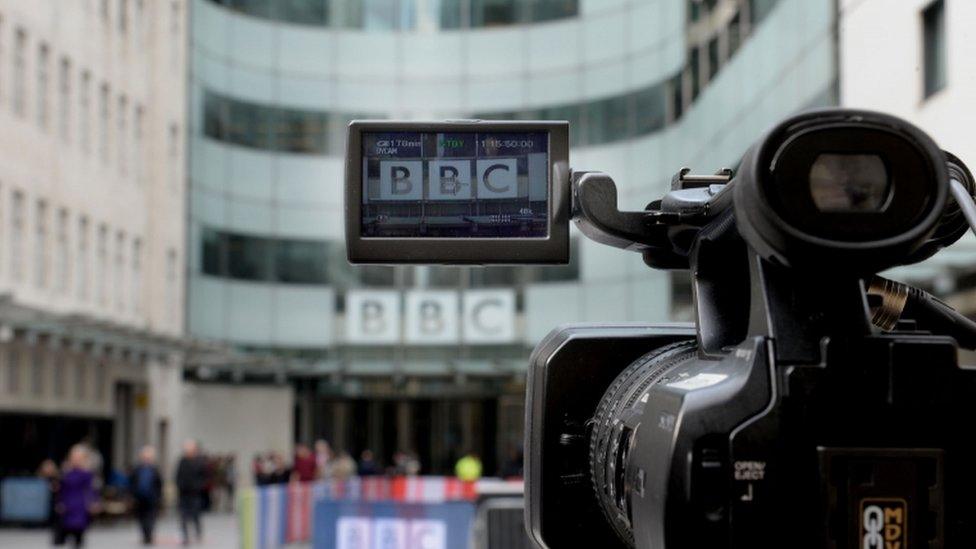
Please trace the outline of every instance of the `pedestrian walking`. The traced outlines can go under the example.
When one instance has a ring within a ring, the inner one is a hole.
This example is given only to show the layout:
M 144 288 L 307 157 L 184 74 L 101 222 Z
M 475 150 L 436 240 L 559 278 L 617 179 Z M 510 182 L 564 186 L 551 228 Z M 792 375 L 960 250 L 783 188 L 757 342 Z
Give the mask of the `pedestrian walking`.
M 89 457 L 87 449 L 81 445 L 76 445 L 70 449 L 64 473 L 61 479 L 56 509 L 60 523 L 60 528 L 54 545 L 64 545 L 70 537 L 75 547 L 81 547 L 84 543 L 84 535 L 91 521 L 91 514 L 97 510 L 97 496 L 94 489 L 94 476 L 89 469 Z
M 138 520 L 144 545 L 152 545 L 156 520 L 162 497 L 162 482 L 160 473 L 156 465 L 156 453 L 154 447 L 146 445 L 140 452 L 138 465 L 134 468 L 130 477 L 129 485 L 132 493 L 135 513 Z
M 201 519 L 203 503 L 203 491 L 205 487 L 207 471 L 206 464 L 199 452 L 199 445 L 195 440 L 189 439 L 183 442 L 183 454 L 177 466 L 176 477 L 176 482 L 179 498 L 179 505 L 182 539 L 184 545 L 190 545 L 190 525 L 192 524 L 195 532 L 197 541 L 202 541 L 203 533 Z

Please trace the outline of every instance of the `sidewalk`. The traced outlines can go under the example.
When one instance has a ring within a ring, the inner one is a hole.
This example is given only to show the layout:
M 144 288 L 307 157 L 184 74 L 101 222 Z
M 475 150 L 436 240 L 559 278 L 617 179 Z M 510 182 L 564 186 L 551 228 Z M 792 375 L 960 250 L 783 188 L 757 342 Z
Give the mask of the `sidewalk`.
M 85 547 L 91 549 L 142 548 L 141 539 L 136 522 L 132 520 L 127 520 L 109 525 L 97 525 L 88 531 L 85 538 Z M 237 521 L 235 515 L 221 513 L 205 515 L 203 520 L 204 532 L 204 542 L 189 546 L 210 549 L 236 549 L 238 545 Z M 51 547 L 51 538 L 49 530 L 0 528 L 0 548 L 34 549 Z M 156 547 L 181 547 L 178 520 L 171 510 L 159 522 L 156 532 Z

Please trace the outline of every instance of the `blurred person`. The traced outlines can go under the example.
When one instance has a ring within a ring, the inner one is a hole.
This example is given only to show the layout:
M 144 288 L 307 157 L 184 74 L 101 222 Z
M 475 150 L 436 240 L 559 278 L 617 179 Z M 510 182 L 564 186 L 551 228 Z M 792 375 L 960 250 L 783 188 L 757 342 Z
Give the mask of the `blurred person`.
M 476 453 L 468 451 L 457 461 L 455 468 L 455 474 L 458 479 L 468 482 L 472 482 L 481 478 L 482 474 L 482 464 L 479 457 Z
M 500 473 L 502 478 L 521 478 L 523 475 L 523 451 L 519 448 L 512 448 L 502 467 Z
M 201 491 L 201 507 L 202 511 L 207 512 L 211 511 L 213 502 L 212 498 L 214 486 L 214 481 L 216 473 L 216 459 L 205 455 L 200 457 L 204 465 L 204 479 L 203 488 Z
M 62 545 L 71 537 L 75 547 L 81 547 L 84 543 L 84 534 L 90 524 L 92 514 L 97 511 L 98 501 L 94 486 L 94 475 L 90 470 L 89 453 L 87 447 L 82 444 L 77 444 L 70 449 L 64 473 L 61 478 L 56 508 L 60 526 L 55 545 Z
M 357 470 L 357 474 L 360 476 L 373 476 L 382 474 L 382 469 L 379 464 L 375 461 L 373 452 L 369 449 L 364 449 L 361 454 Z
M 317 472 L 317 478 L 326 478 L 331 476 L 331 462 L 333 457 L 331 448 L 328 442 L 323 439 L 317 439 L 314 444 L 314 450 Z
M 237 479 L 236 458 L 233 454 L 228 454 L 225 458 L 223 477 L 223 484 L 225 492 L 225 510 L 229 512 L 233 512 L 235 505 L 234 499 Z
M 272 465 L 272 471 L 270 477 L 270 483 L 275 484 L 283 484 L 288 482 L 291 476 L 291 470 L 288 466 L 283 455 L 279 452 L 276 451 L 271 453 L 271 457 L 270 461 Z
M 348 452 L 344 450 L 339 452 L 333 461 L 330 467 L 330 473 L 332 479 L 339 480 L 345 480 L 353 476 L 357 473 L 357 465 L 355 461 Z
M 419 474 L 421 468 L 420 463 L 416 456 L 410 452 L 398 451 L 394 456 L 394 463 L 393 474 L 399 476 L 415 476 Z
M 308 446 L 300 443 L 296 445 L 291 476 L 291 481 L 304 482 L 302 483 L 315 481 L 317 474 L 317 464 L 316 457 Z
M 49 501 L 47 521 L 48 526 L 51 528 L 52 538 L 56 542 L 60 537 L 60 521 L 57 516 L 56 511 L 56 505 L 60 487 L 60 472 L 55 462 L 51 459 L 45 459 L 38 468 L 37 476 L 47 483 L 49 494 Z
M 130 490 L 133 498 L 135 514 L 138 520 L 144 545 L 153 545 L 153 536 L 156 520 L 162 497 L 162 479 L 156 464 L 156 451 L 152 446 L 146 445 L 140 451 L 138 465 L 133 469 L 129 481 Z
M 85 436 L 79 444 L 86 450 L 88 457 L 88 470 L 93 474 L 94 489 L 100 489 L 104 483 L 104 459 L 101 453 L 95 444 L 91 436 Z
M 265 472 L 264 457 L 260 454 L 255 454 L 252 460 L 252 471 L 255 485 L 261 486 L 267 483 Z
M 190 544 L 189 525 L 193 525 L 197 540 L 202 541 L 202 529 L 201 516 L 203 500 L 202 495 L 206 480 L 206 465 L 200 455 L 198 442 L 190 438 L 183 442 L 183 454 L 177 466 L 176 477 L 176 483 L 179 496 L 179 508 L 181 525 L 182 541 L 184 545 Z

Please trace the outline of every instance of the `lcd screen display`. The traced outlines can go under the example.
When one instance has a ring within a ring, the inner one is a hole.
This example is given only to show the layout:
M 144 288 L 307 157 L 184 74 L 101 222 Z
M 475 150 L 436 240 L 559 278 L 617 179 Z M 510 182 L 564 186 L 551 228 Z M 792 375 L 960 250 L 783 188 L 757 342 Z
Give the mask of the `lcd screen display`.
M 414 131 L 410 132 L 362 132 L 362 238 L 544 238 L 548 236 L 550 175 L 549 132 L 498 131 L 484 132 L 465 131 L 446 133 Z

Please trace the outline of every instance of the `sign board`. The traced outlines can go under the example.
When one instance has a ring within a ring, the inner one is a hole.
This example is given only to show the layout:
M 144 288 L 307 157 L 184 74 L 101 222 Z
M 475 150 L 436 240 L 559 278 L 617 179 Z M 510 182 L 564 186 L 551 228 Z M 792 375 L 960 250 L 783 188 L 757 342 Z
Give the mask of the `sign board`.
M 405 296 L 405 342 L 413 344 L 455 344 L 459 341 L 458 304 L 458 293 L 453 291 L 412 290 L 407 292 Z
M 471 524 L 474 512 L 474 504 L 467 502 L 455 502 L 436 504 L 415 504 L 383 501 L 374 502 L 322 501 L 316 505 L 313 533 L 313 548 L 320 549 L 449 549 L 469 546 Z
M 517 340 L 515 291 L 511 289 L 484 289 L 467 291 L 460 294 L 460 308 L 458 292 L 443 290 L 412 290 L 405 293 L 401 310 L 400 292 L 388 290 L 353 290 L 346 294 L 346 342 L 356 344 L 389 344 L 450 345 L 462 342 L 475 345 L 484 344 L 513 343 Z
M 346 340 L 351 343 L 378 344 L 388 344 L 397 343 L 400 339 L 400 293 L 396 291 L 382 290 L 357 290 L 346 293 Z
M 510 289 L 469 290 L 463 294 L 462 313 L 462 338 L 467 343 L 479 344 L 492 343 L 510 343 L 516 340 L 515 317 L 515 291 Z

